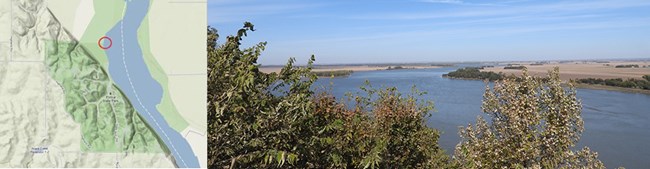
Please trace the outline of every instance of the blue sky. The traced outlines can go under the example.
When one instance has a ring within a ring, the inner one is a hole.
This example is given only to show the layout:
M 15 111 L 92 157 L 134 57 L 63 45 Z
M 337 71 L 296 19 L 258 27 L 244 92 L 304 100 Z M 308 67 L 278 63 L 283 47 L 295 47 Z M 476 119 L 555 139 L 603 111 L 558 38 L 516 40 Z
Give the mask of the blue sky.
M 243 45 L 248 46 L 263 41 L 268 41 L 267 49 L 260 58 L 259 63 L 267 65 L 285 64 L 289 57 L 296 57 L 299 63 L 305 63 L 307 58 L 312 54 L 316 55 L 316 64 L 357 63 L 384 63 L 482 61 L 543 60 L 629 58 L 650 58 L 650 0 L 568 0 L 564 1 L 546 0 L 473 0 L 327 0 L 209 0 L 208 9 L 208 24 L 218 29 L 221 36 L 219 42 L 223 42 L 225 36 L 234 34 L 247 21 L 252 22 L 257 30 L 244 39 Z

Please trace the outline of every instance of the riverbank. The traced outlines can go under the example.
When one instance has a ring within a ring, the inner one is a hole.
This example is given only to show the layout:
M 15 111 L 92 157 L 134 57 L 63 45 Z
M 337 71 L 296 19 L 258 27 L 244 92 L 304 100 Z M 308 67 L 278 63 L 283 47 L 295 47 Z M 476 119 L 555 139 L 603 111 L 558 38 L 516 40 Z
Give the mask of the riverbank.
M 567 81 L 571 79 L 597 78 L 606 79 L 610 79 L 619 78 L 626 79 L 630 78 L 641 79 L 643 75 L 650 75 L 650 61 L 574 61 L 570 62 L 554 62 L 539 64 L 541 63 L 529 62 L 510 62 L 506 63 L 516 66 L 525 66 L 528 70 L 529 75 L 545 77 L 551 69 L 552 71 L 554 67 L 559 67 L 560 71 L 560 79 Z M 492 67 L 487 67 L 481 70 L 485 72 L 496 72 L 494 73 L 502 72 L 508 75 L 512 74 L 521 75 L 522 70 L 512 69 L 503 69 L 507 66 L 496 66 Z M 638 65 L 638 68 L 616 68 L 620 65 Z
M 637 93 L 650 95 L 650 90 L 639 89 L 635 88 L 627 88 L 611 86 L 593 84 L 575 83 L 574 82 L 574 86 L 577 88 L 589 89 L 602 90 L 614 91 L 630 93 Z M 483 81 L 486 79 L 471 78 L 455 77 L 447 76 L 443 76 L 443 78 L 445 78 L 457 80 L 468 80 Z
M 592 84 L 588 84 L 576 83 L 573 85 L 577 88 L 591 89 L 600 90 L 605 90 L 622 92 L 631 93 L 637 93 L 650 95 L 650 90 L 646 90 L 633 88 L 628 88 L 609 86 Z
M 401 69 L 425 69 L 436 68 L 440 68 L 443 66 L 431 65 L 401 65 L 398 64 L 394 65 L 324 65 L 322 66 L 318 65 L 313 67 L 312 72 L 327 72 L 344 71 L 361 72 L 366 71 L 389 70 L 389 66 L 391 69 L 397 66 L 401 66 Z M 262 66 L 259 70 L 265 73 L 270 73 L 274 72 L 279 73 L 284 66 Z
M 478 69 L 468 68 L 462 68 L 455 71 L 450 72 L 441 76 L 444 78 L 464 80 L 479 80 L 483 81 L 486 80 L 493 81 L 498 80 L 503 78 L 503 74 L 501 73 L 498 74 L 491 71 L 479 71 Z M 622 87 L 588 83 L 583 83 L 575 82 L 574 86 L 578 88 L 592 89 L 601 90 L 606 90 L 624 92 L 631 93 L 635 93 L 650 94 L 650 90 L 646 90 L 638 88 L 628 88 Z M 570 80 L 569 78 L 565 83 Z
M 321 71 L 311 72 L 314 74 L 319 77 L 323 78 L 338 77 L 346 77 L 352 74 L 355 71 L 349 70 L 335 70 L 333 71 Z
M 548 72 L 558 66 L 560 70 L 560 78 L 564 81 L 568 81 L 578 79 L 585 79 L 589 78 L 600 79 L 615 79 L 619 78 L 625 80 L 630 79 L 643 80 L 643 75 L 650 75 L 650 61 L 572 61 L 568 62 L 507 62 L 508 66 L 525 66 L 527 69 L 529 74 L 533 76 L 542 77 L 547 76 Z M 650 94 L 650 90 L 639 89 L 635 88 L 628 88 L 613 86 L 609 86 L 594 84 L 580 83 L 576 83 L 576 87 L 590 89 L 617 91 L 624 92 Z M 482 69 L 481 72 L 499 72 L 508 75 L 514 74 L 518 76 L 522 74 L 522 70 L 510 69 L 505 69 L 506 66 L 495 66 Z

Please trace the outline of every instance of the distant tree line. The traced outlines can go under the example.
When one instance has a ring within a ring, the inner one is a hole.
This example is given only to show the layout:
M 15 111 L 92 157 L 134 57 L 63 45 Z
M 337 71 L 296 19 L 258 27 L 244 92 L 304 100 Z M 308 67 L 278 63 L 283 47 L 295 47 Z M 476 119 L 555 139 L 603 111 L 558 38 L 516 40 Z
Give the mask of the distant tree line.
M 576 82 L 584 84 L 592 84 L 610 86 L 628 88 L 635 88 L 647 90 L 650 90 L 650 75 L 645 75 L 644 74 L 643 79 L 630 79 L 624 80 L 621 78 L 608 79 L 594 78 L 578 79 Z
M 242 38 L 255 29 L 251 23 L 246 22 L 236 35 L 228 36 L 223 44 L 217 43 L 217 30 L 208 27 L 208 94 L 207 98 L 208 120 L 208 168 L 604 168 L 597 154 L 586 147 L 581 149 L 575 147 L 584 128 L 580 114 L 582 109 L 574 88 L 560 86 L 558 68 L 545 79 L 529 76 L 524 68 L 521 78 L 514 79 L 509 77 L 495 82 L 492 88 L 487 84 L 481 109 L 489 119 L 478 118 L 476 124 L 462 128 L 459 134 L 461 139 L 451 157 L 438 145 L 439 131 L 426 125 L 427 118 L 431 118 L 432 102 L 418 99 L 425 93 L 413 88 L 409 94 L 402 94 L 394 87 L 379 89 L 373 88 L 368 82 L 360 88 L 362 92 L 347 95 L 347 104 L 326 92 L 316 93 L 310 89 L 318 77 L 311 72 L 315 59 L 313 54 L 306 67 L 293 66 L 295 60 L 291 58 L 278 74 L 260 72 L 257 60 L 267 43 L 263 42 L 248 48 L 240 48 Z
M 468 79 L 473 79 L 484 80 L 486 79 L 490 81 L 502 80 L 505 76 L 503 73 L 485 72 L 480 71 L 479 68 L 471 67 L 467 67 L 469 68 L 461 68 L 443 75 L 443 77 L 459 78 Z
M 639 65 L 633 64 L 630 64 L 626 65 L 616 65 L 615 68 L 639 68 Z
M 334 70 L 332 71 L 312 71 L 312 73 L 319 77 L 339 77 L 348 76 L 352 74 L 354 72 L 351 70 Z
M 465 67 L 468 68 L 477 69 L 481 69 L 481 70 L 487 67 L 487 68 L 491 68 L 495 66 L 489 65 L 485 65 L 487 66 L 483 66 L 471 67 Z
M 435 66 L 446 67 L 450 67 L 455 65 L 453 64 L 430 64 L 430 66 Z
M 521 70 L 527 67 L 523 66 L 505 66 L 504 69 L 514 69 Z

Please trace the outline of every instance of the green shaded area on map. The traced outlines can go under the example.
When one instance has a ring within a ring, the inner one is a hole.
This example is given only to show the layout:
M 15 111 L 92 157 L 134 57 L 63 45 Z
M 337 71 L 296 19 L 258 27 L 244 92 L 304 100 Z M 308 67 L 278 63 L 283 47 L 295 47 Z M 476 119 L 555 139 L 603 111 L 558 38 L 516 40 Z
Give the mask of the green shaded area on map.
M 68 35 L 61 35 L 62 40 L 45 40 L 46 63 L 49 72 L 55 81 L 64 89 L 65 97 L 65 110 L 81 125 L 82 137 L 81 149 L 85 151 L 98 152 L 163 152 L 170 153 L 151 128 L 135 110 L 130 102 L 120 90 L 113 83 L 105 70 L 100 65 L 87 51 Z

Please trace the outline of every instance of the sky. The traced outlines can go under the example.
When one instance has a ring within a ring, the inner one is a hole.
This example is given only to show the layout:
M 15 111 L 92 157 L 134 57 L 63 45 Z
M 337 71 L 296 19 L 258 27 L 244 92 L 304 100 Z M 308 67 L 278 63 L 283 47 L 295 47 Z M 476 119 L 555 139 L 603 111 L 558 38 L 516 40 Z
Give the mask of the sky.
M 388 63 L 445 62 L 474 61 L 519 61 L 597 59 L 650 58 L 650 0 L 494 0 L 306 0 L 208 0 L 208 25 L 217 29 L 221 37 L 217 43 L 223 43 L 225 36 L 235 34 L 245 21 L 253 22 L 256 31 L 249 33 L 242 43 L 245 48 L 264 41 L 268 42 L 267 47 L 258 60 L 262 65 L 282 65 L 291 57 L 295 57 L 298 63 L 305 63 L 312 54 L 316 56 L 316 64 Z

